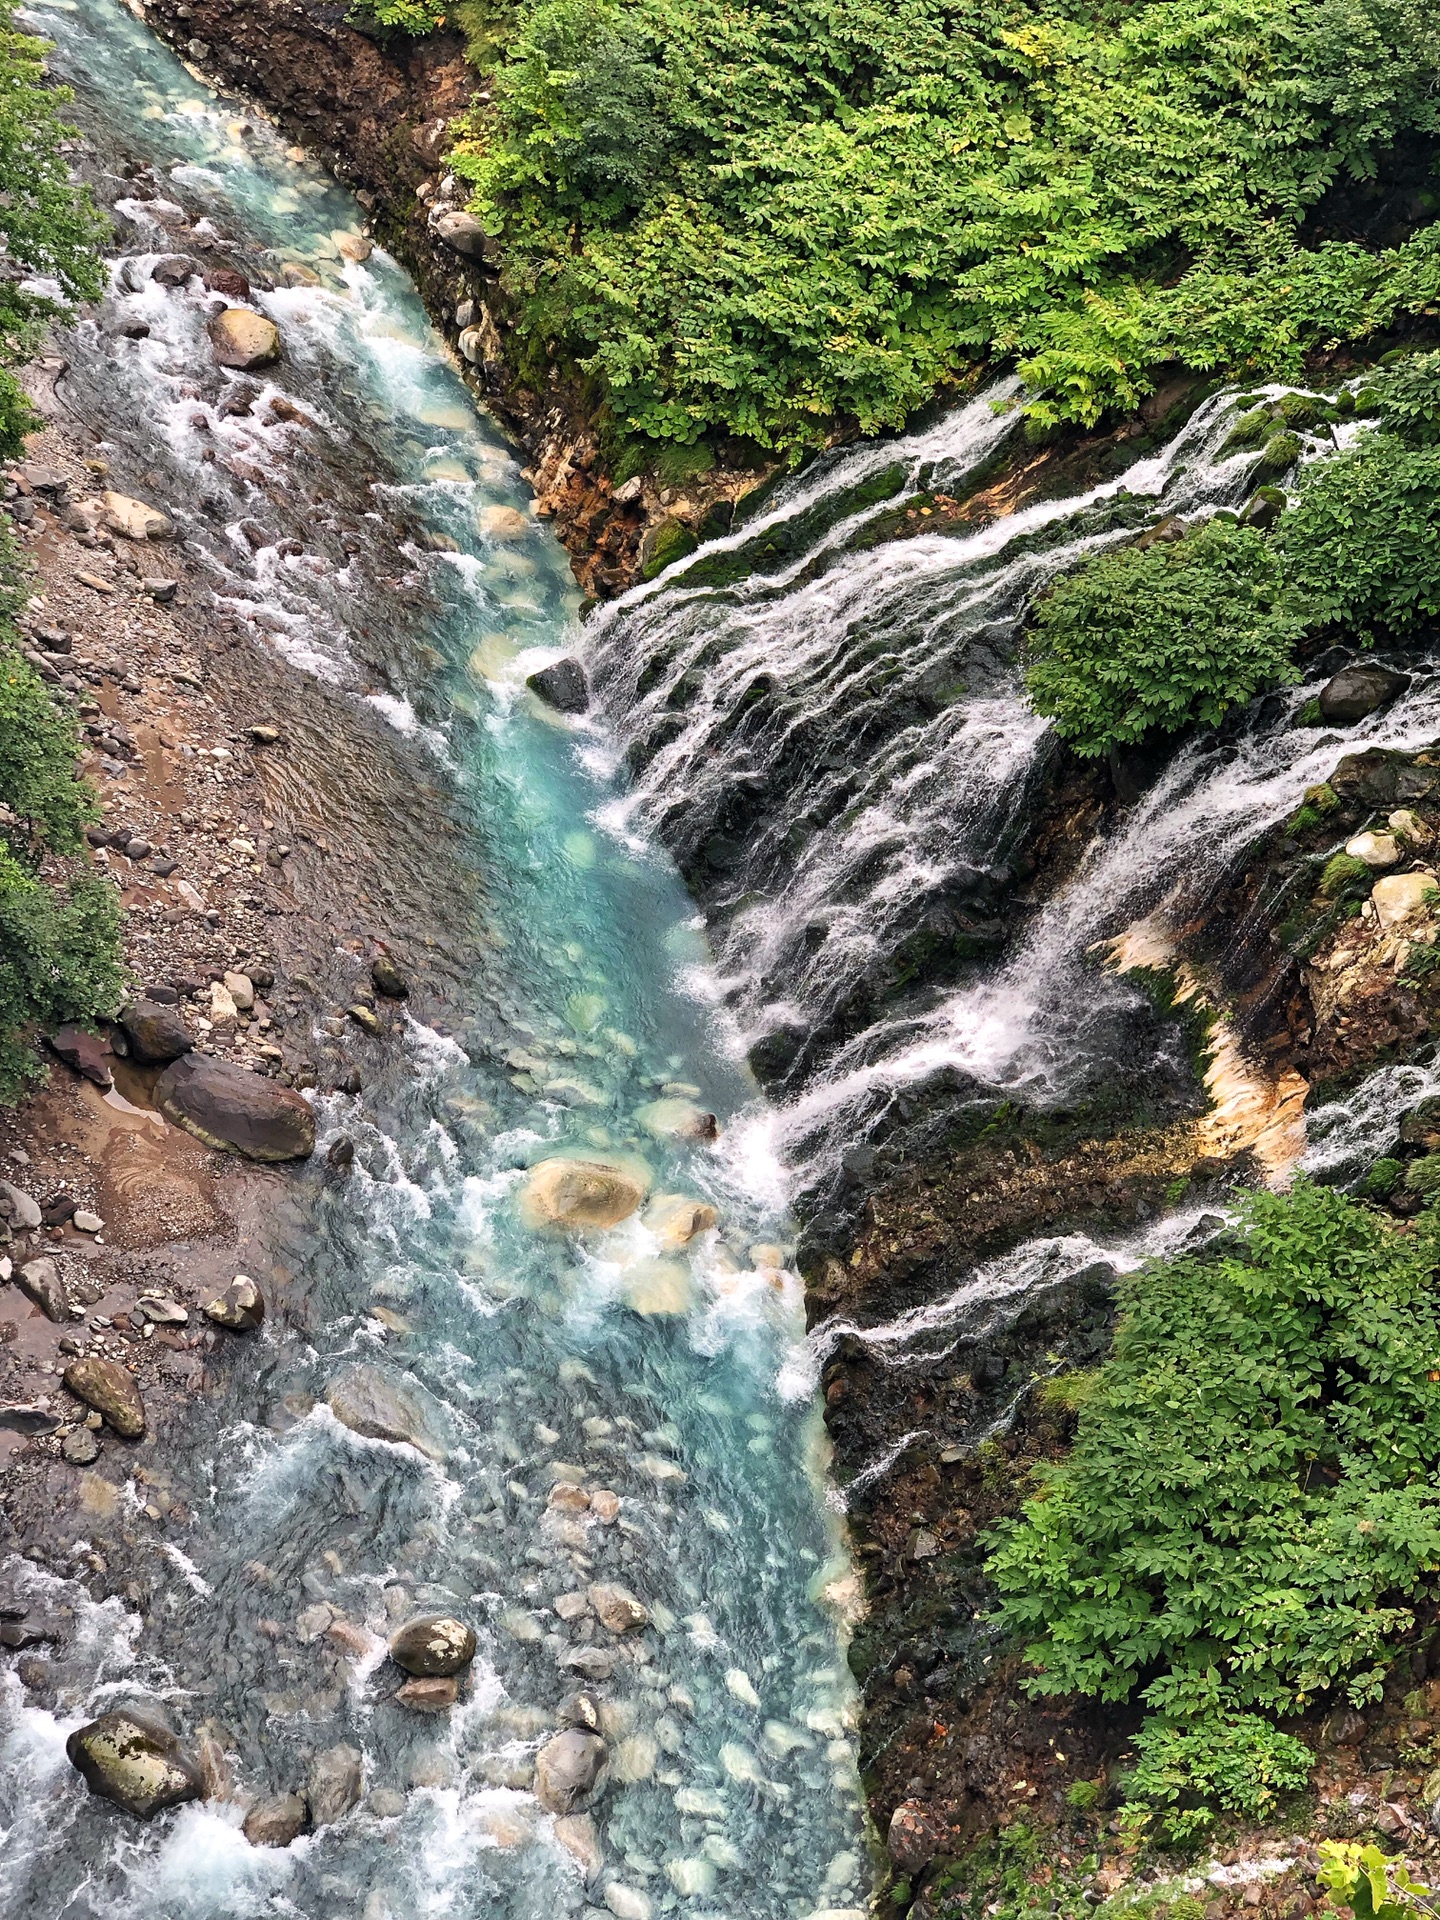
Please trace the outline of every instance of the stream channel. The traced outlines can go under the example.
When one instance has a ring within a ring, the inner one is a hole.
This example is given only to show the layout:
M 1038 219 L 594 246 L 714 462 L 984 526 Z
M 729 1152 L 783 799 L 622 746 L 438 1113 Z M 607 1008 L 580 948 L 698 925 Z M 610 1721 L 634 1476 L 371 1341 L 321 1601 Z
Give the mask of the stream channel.
M 513 453 L 473 405 L 406 276 L 382 253 L 348 261 L 336 241 L 364 224 L 360 207 L 241 103 L 217 96 L 113 0 L 60 1 L 26 16 L 75 94 L 88 171 L 121 218 L 122 250 L 103 306 L 67 337 L 66 401 L 167 511 L 214 584 L 217 610 L 297 665 L 372 703 L 470 807 L 483 970 L 457 1039 L 409 1022 L 406 1069 L 382 1103 L 320 1096 L 321 1149 L 343 1129 L 358 1146 L 349 1183 L 307 1186 L 302 1229 L 278 1214 L 269 1255 L 295 1275 L 296 1309 L 235 1360 L 173 1466 L 196 1523 L 158 1566 L 147 1619 L 60 1582 L 77 1615 L 53 1715 L 7 1684 L 0 1772 L 0 1909 L 19 1920 L 276 1914 L 394 1920 L 443 1915 L 773 1916 L 861 1912 L 869 1875 L 853 1740 L 854 1696 L 837 1622 L 850 1571 L 831 1506 L 780 1180 L 731 1122 L 759 1098 L 715 1020 L 695 911 L 665 854 L 620 842 L 595 823 L 612 796 L 603 738 L 551 716 L 524 689 L 525 674 L 575 643 L 578 600 L 561 547 L 534 514 Z M 142 1826 L 85 1793 L 63 1756 L 67 1731 L 107 1706 L 149 1698 L 192 1731 L 211 1721 L 252 1795 L 303 1788 L 319 1755 L 363 1754 L 364 1798 L 351 1814 L 282 1850 L 251 1847 L 233 1805 L 197 1802 Z M 585 1244 L 526 1230 L 513 1201 L 527 1164 L 556 1153 L 620 1155 L 652 1188 L 648 1212 Z M 273 379 L 247 380 L 212 365 L 202 281 L 168 290 L 150 277 L 181 231 L 253 277 L 286 345 Z M 594 1812 L 599 1840 L 564 1846 L 524 1786 L 563 1697 L 586 1683 L 603 1700 L 610 1780 Z M 463 1613 L 481 1644 L 461 1705 L 441 1718 L 394 1707 L 383 1637 L 415 1610 Z M 361 1439 L 329 1411 L 334 1386 L 398 1393 L 417 1445 Z M 552 1604 L 607 1580 L 642 1596 L 651 1624 L 619 1637 Z M 672 1193 L 712 1206 L 720 1223 L 682 1246 L 655 1201 Z M 618 1520 L 548 1501 L 560 1481 L 618 1494 Z M 695 1102 L 719 1118 L 718 1144 L 673 1135 Z M 323 1628 L 337 1615 L 360 1631 L 346 1658 Z M 277 391 L 307 419 L 286 424 L 267 403 Z M 23 1575 L 41 1605 L 52 1576 Z

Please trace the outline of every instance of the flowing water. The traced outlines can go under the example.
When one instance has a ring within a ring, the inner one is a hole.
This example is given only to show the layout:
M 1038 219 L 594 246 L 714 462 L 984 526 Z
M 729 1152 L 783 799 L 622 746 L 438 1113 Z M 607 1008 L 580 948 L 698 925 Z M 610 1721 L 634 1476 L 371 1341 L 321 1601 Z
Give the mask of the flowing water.
M 321 1147 L 343 1129 L 358 1145 L 355 1176 L 279 1211 L 268 1257 L 289 1272 L 285 1306 L 197 1408 L 182 1456 L 154 1461 L 165 1506 L 194 1516 L 148 1554 L 146 1618 L 55 1576 L 10 1571 L 68 1625 L 53 1711 L 31 1702 L 12 1674 L 0 1699 L 0 1909 L 18 1916 L 391 1916 L 713 1915 L 749 1920 L 861 1911 L 868 1877 L 841 1622 L 850 1571 L 830 1507 L 779 1176 L 738 1123 L 756 1089 L 719 1041 L 693 909 L 666 860 L 605 830 L 601 742 L 547 716 L 524 690 L 523 675 L 572 642 L 576 602 L 561 549 L 534 515 L 511 453 L 475 410 L 404 275 L 381 253 L 355 260 L 359 208 L 240 104 L 216 96 L 111 0 L 36 8 L 92 148 L 86 162 L 123 219 L 110 293 L 70 337 L 64 394 L 124 479 L 163 502 L 213 581 L 218 611 L 261 644 L 373 704 L 470 807 L 484 967 L 452 1036 L 409 1022 L 404 1066 L 375 1097 L 320 1099 Z M 365 1798 L 347 1818 L 278 1851 L 248 1845 L 235 1807 L 211 1800 L 141 1826 L 84 1793 L 63 1754 L 66 1733 L 102 1707 L 146 1697 L 166 1704 L 191 1734 L 207 1722 L 250 1794 L 303 1787 L 315 1756 L 348 1745 L 364 1754 Z M 713 1205 L 719 1225 L 678 1248 L 655 1207 L 585 1246 L 527 1231 L 513 1201 L 528 1163 L 570 1152 L 619 1156 L 652 1186 Z M 525 1787 L 562 1696 L 587 1679 L 602 1698 L 611 1762 L 588 1883 Z M 286 343 L 281 367 L 249 381 L 212 366 L 201 280 L 167 291 L 149 270 L 177 248 L 249 273 Z M 463 1704 L 439 1719 L 394 1707 L 383 1638 L 408 1612 L 458 1610 L 477 1627 L 481 1646 Z M 335 1386 L 398 1393 L 415 1445 L 360 1439 L 330 1411 Z M 607 1580 L 640 1594 L 652 1623 L 619 1639 L 600 1629 L 582 1595 Z M 675 1139 L 666 1122 L 692 1100 L 720 1117 L 718 1145 Z M 557 1482 L 618 1494 L 614 1523 L 548 1497 Z

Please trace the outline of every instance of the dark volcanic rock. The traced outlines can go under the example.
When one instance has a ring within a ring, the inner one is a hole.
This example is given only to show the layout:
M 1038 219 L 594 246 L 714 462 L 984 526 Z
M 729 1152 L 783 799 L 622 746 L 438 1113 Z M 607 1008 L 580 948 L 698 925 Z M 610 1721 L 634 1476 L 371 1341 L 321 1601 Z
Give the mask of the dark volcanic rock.
M 309 1810 L 303 1797 L 294 1793 L 261 1799 L 251 1808 L 243 1823 L 242 1831 L 253 1846 L 286 1847 L 305 1830 L 309 1821 Z
M 67 1756 L 85 1779 L 91 1793 L 110 1800 L 138 1818 L 148 1819 L 161 1810 L 202 1797 L 202 1782 L 199 1764 L 167 1726 L 143 1710 L 129 1708 L 107 1713 L 71 1734 L 66 1744 Z
M 47 1037 L 47 1046 L 67 1065 L 106 1091 L 113 1086 L 113 1076 L 109 1063 L 110 1049 L 109 1042 L 97 1034 L 75 1025 L 65 1025 Z
M 142 1064 L 167 1064 L 193 1049 L 193 1042 L 177 1007 L 143 999 L 126 1005 L 119 1016 L 120 1024 L 128 1037 L 133 1057 Z
M 1319 696 L 1319 705 L 1323 719 L 1333 724 L 1349 724 L 1364 718 L 1390 703 L 1409 687 L 1410 676 L 1376 665 L 1355 665 L 1343 669 L 1330 680 Z
M 578 660 L 568 656 L 527 676 L 526 685 L 551 707 L 561 712 L 578 714 L 586 711 L 590 703 L 589 688 L 584 668 Z
M 176 1060 L 162 1075 L 155 1089 L 156 1105 L 165 1116 L 215 1149 L 231 1149 L 257 1161 L 278 1162 L 309 1157 L 315 1146 L 315 1121 L 312 1111 L 300 1095 L 233 1063 L 193 1053 Z

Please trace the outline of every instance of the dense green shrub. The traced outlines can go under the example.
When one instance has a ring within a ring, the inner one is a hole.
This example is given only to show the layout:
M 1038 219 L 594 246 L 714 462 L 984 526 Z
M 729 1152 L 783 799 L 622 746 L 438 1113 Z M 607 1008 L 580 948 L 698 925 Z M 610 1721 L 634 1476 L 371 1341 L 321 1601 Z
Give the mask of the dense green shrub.
M 100 1013 L 113 1011 L 121 991 L 118 899 L 113 885 L 96 874 L 82 871 L 53 887 L 27 868 L 0 841 L 0 1101 L 11 1100 L 42 1071 L 29 1035 L 33 1026 L 50 1027 L 69 1021 L 91 1021 Z
M 34 848 L 68 855 L 81 849 L 83 825 L 99 817 L 93 791 L 77 777 L 78 735 L 71 714 L 57 707 L 30 666 L 0 628 L 0 800 L 16 816 Z
M 1294 1712 L 1330 1689 L 1359 1702 L 1377 1698 L 1416 1599 L 1440 1567 L 1440 1221 L 1425 1213 L 1407 1235 L 1357 1201 L 1299 1181 L 1290 1197 L 1257 1195 L 1248 1202 L 1241 1246 L 1217 1259 L 1179 1258 L 1123 1279 L 1114 1351 L 1080 1410 L 1076 1444 L 1015 1518 L 994 1530 L 989 1565 L 1004 1625 L 1027 1638 L 1030 1691 L 1124 1698 L 1134 1690 L 1158 1712 L 1191 1723 L 1213 1713 Z
M 43 84 L 43 43 L 15 29 L 16 0 L 0 0 L 0 233 L 10 270 L 0 276 L 0 457 L 13 457 L 23 450 L 23 436 L 39 422 L 11 370 L 34 348 L 37 323 L 56 310 L 55 302 L 34 288 L 34 278 L 52 279 L 68 299 L 98 298 L 102 281 L 96 246 L 103 229 L 88 194 L 71 183 L 60 142 L 64 130 L 56 111 L 68 96 Z
M 1136 1737 L 1137 1764 L 1126 1780 L 1126 1804 L 1154 1814 L 1167 1838 L 1183 1842 L 1202 1834 L 1221 1811 L 1262 1819 L 1272 1812 L 1280 1795 L 1305 1787 L 1315 1757 L 1311 1750 L 1258 1715 L 1214 1713 L 1188 1723 L 1152 1716 Z
M 1132 744 L 1152 729 L 1171 732 L 1193 721 L 1211 724 L 1263 687 L 1295 677 L 1289 652 L 1305 625 L 1284 588 L 1272 546 L 1260 532 L 1217 519 L 1182 541 L 1103 554 L 1075 573 L 1061 578 L 1034 610 L 1027 681 L 1036 710 L 1054 719 L 1058 732 L 1081 754 L 1094 756 L 1115 745 Z
M 838 412 L 871 429 L 896 421 L 976 356 L 1017 355 L 1040 419 L 1093 421 L 1107 406 L 1133 407 L 1163 363 L 1295 370 L 1306 347 L 1361 331 L 1440 290 L 1440 253 L 1427 240 L 1382 262 L 1355 245 L 1297 251 L 1300 221 L 1337 178 L 1370 176 L 1391 142 L 1440 125 L 1432 90 L 1437 30 L 1421 0 L 1157 0 L 1142 5 L 996 0 L 851 0 L 841 9 L 813 0 L 521 0 L 491 79 L 493 103 L 478 113 L 452 163 L 476 185 L 475 207 L 504 242 L 506 276 L 531 341 L 575 355 L 599 378 L 623 428 L 687 442 L 716 427 L 786 446 L 820 439 Z M 373 0 L 371 11 L 396 20 L 415 0 Z
M 1358 638 L 1402 634 L 1440 613 L 1440 546 L 1435 530 L 1440 521 L 1440 447 L 1411 447 L 1389 433 L 1369 433 L 1345 453 L 1315 463 L 1302 472 L 1297 503 L 1278 521 L 1273 537 L 1286 582 L 1304 607 L 1311 626 L 1337 625 Z
M 1440 352 L 1426 352 L 1407 356 L 1373 376 L 1369 390 L 1372 401 L 1387 429 L 1414 446 L 1431 446 L 1440 440 Z

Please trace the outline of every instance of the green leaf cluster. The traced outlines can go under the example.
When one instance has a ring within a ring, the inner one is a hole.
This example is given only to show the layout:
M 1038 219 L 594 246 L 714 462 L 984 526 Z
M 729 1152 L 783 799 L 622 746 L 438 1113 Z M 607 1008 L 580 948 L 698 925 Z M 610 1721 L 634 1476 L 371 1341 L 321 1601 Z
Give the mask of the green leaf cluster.
M 1440 1569 L 1440 1222 L 1427 1212 L 1405 1234 L 1360 1202 L 1301 1181 L 1289 1196 L 1258 1195 L 1249 1200 L 1238 1247 L 1216 1259 L 1177 1258 L 1124 1279 L 1114 1351 L 1081 1408 L 1073 1453 L 1048 1472 L 1020 1515 L 993 1530 L 989 1563 L 1003 1625 L 1026 1639 L 1030 1692 L 1124 1699 L 1137 1689 L 1149 1707 L 1184 1724 L 1218 1715 L 1295 1712 L 1331 1689 L 1358 1703 L 1377 1698 L 1419 1596 Z M 1175 1751 L 1155 1735 L 1156 1762 Z
M 1202 1835 L 1221 1811 L 1261 1819 L 1272 1813 L 1280 1795 L 1305 1787 L 1315 1758 L 1310 1749 L 1257 1714 L 1211 1713 L 1189 1723 L 1153 1715 L 1135 1738 L 1137 1763 L 1126 1779 L 1126 1805 L 1152 1814 L 1168 1839 L 1183 1843 Z
M 44 83 L 44 43 L 16 29 L 14 0 L 0 0 L 0 237 L 9 270 L 0 275 L 0 457 L 14 457 L 23 451 L 23 436 L 40 423 L 11 370 L 34 350 L 37 324 L 58 309 L 60 302 L 98 298 L 103 281 L 96 248 L 105 228 L 87 192 L 71 182 L 60 143 L 67 130 L 57 115 L 68 96 Z
M 1094 421 L 1108 407 L 1134 408 L 1165 363 L 1292 372 L 1308 347 L 1365 331 L 1440 292 L 1440 248 L 1428 233 L 1383 257 L 1343 243 L 1302 250 L 1300 223 L 1332 183 L 1374 176 L 1393 143 L 1440 128 L 1434 85 L 1440 30 L 1423 0 L 853 0 L 522 0 L 477 41 L 493 94 L 450 161 L 475 187 L 474 207 L 502 243 L 523 332 L 538 352 L 571 356 L 597 379 L 624 430 L 688 443 L 715 429 L 790 449 L 821 440 L 838 414 L 870 431 L 894 423 L 980 357 L 1016 356 L 1040 420 Z M 371 0 L 376 17 L 400 17 L 416 0 Z
M 1033 702 L 1080 754 L 1089 756 L 1138 741 L 1150 730 L 1173 731 L 1193 721 L 1214 725 L 1231 705 L 1246 700 L 1263 687 L 1295 678 L 1290 652 L 1307 624 L 1286 588 L 1275 550 L 1262 532 L 1218 518 L 1183 540 L 1104 553 L 1075 573 L 1061 577 L 1034 611 L 1027 682 Z

